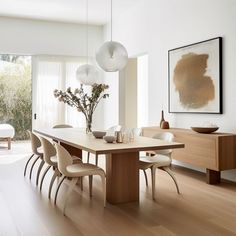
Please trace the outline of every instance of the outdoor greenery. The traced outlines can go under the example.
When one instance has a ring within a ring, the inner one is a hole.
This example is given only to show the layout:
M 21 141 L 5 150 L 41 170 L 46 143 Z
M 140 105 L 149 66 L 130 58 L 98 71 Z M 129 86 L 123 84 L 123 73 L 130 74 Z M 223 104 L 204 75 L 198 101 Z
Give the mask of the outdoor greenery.
M 0 68 L 0 123 L 6 123 L 10 124 L 14 127 L 16 132 L 15 139 L 21 140 L 28 139 L 28 135 L 26 130 L 31 129 L 32 104 L 31 93 L 31 68 L 30 57 L 16 56 L 6 55 L 2 55 L 0 58 L 1 67 Z

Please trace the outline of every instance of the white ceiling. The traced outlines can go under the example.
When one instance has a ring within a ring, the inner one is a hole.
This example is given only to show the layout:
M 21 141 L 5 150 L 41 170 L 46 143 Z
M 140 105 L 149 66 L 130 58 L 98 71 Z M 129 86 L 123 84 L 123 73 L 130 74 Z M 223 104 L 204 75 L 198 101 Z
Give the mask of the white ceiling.
M 0 16 L 17 17 L 21 18 L 34 19 L 53 21 L 65 22 L 80 23 L 85 23 L 86 19 L 86 0 L 0 0 Z M 110 19 L 110 0 L 89 0 L 89 23 L 91 24 L 102 25 L 107 23 Z M 125 11 L 129 10 L 129 8 L 133 7 L 137 4 L 143 0 L 113 0 L 113 7 L 114 15 L 118 15 L 123 13 Z

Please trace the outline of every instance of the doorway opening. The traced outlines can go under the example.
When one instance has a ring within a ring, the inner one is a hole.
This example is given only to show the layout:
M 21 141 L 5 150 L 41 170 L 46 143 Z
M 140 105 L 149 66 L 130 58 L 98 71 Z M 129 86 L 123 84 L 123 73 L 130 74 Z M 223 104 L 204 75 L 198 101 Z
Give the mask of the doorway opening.
M 148 58 L 148 54 L 144 54 L 133 58 L 129 58 L 127 65 L 124 70 L 119 73 L 119 124 L 128 128 L 140 127 L 144 127 L 148 125 L 149 118 L 148 115 Z

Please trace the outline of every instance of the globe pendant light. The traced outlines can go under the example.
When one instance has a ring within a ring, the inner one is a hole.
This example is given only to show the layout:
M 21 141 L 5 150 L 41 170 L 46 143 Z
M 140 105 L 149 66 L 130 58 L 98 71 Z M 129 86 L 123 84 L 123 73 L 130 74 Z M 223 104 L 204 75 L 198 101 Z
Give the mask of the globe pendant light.
M 128 54 L 126 49 L 122 44 L 118 42 L 112 41 L 112 13 L 113 7 L 112 0 L 111 1 L 111 40 L 104 43 L 98 50 L 96 54 L 96 60 L 98 64 L 104 71 L 109 72 L 114 72 L 122 70 L 126 65 L 128 61 Z
M 76 77 L 78 81 L 82 84 L 87 85 L 91 85 L 97 82 L 98 72 L 96 68 L 92 65 L 88 63 L 88 0 L 86 0 L 86 53 L 87 63 L 83 65 L 82 65 L 77 69 L 76 73 Z
M 82 65 L 78 68 L 76 72 L 76 76 L 80 83 L 86 85 L 94 85 L 92 84 L 96 83 L 98 75 L 98 71 L 96 69 L 93 65 L 87 63 L 87 64 Z

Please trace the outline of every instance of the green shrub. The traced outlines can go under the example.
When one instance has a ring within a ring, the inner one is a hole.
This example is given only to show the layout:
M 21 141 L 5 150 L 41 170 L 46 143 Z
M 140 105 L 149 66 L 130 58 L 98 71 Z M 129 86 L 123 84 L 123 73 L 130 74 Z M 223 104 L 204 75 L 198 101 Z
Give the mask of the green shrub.
M 10 124 L 14 127 L 16 132 L 15 139 L 19 140 L 23 140 L 28 139 L 28 135 L 26 130 L 31 129 L 32 123 L 32 108 L 31 85 L 31 64 L 26 61 L 19 61 L 15 61 L 7 64 L 1 72 L 0 70 L 0 123 L 6 123 Z

